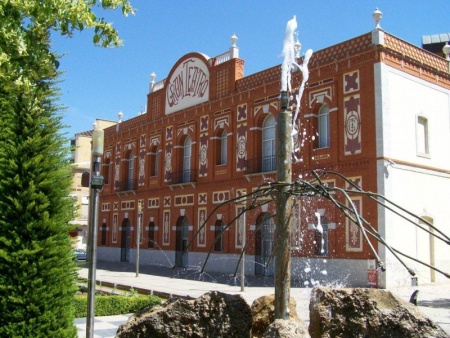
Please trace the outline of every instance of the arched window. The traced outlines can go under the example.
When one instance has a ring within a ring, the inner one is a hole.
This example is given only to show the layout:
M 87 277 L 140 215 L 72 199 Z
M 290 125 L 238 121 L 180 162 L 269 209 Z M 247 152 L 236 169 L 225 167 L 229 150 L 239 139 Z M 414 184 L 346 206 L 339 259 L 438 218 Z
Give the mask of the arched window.
M 149 172 L 150 177 L 158 176 L 159 171 L 159 167 L 160 157 L 158 146 L 157 148 L 156 146 L 152 148 L 150 154 L 150 174 Z
M 185 140 L 183 147 L 183 183 L 190 182 L 191 180 L 191 167 L 192 145 L 192 141 L 190 137 L 188 136 Z
M 221 135 L 220 140 L 220 160 L 218 164 L 223 165 L 225 165 L 227 162 L 227 132 L 228 131 L 224 130 Z
M 109 184 L 110 168 L 110 160 L 108 157 L 106 160 L 105 158 L 105 163 L 101 166 L 103 167 L 103 171 L 104 185 Z
M 318 115 L 318 148 L 324 148 L 329 147 L 330 139 L 330 132 L 329 113 L 329 109 L 328 105 L 324 104 L 320 109 Z
M 428 122 L 427 118 L 422 116 L 418 116 L 417 119 L 417 130 L 416 134 L 417 150 L 417 155 L 420 156 L 425 156 L 429 155 L 429 149 L 428 128 Z
M 128 157 L 128 161 L 127 180 L 127 190 L 133 190 L 134 184 L 134 156 L 132 152 L 130 152 Z
M 275 119 L 273 115 L 269 115 L 263 122 L 262 131 L 262 172 L 275 171 L 276 162 L 275 139 Z

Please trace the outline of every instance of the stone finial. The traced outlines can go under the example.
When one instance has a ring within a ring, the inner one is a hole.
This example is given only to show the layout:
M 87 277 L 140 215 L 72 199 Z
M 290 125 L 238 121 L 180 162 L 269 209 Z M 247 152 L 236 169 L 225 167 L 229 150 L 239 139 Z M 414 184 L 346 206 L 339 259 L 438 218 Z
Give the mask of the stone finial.
M 149 91 L 150 93 L 154 91 L 153 90 L 155 83 L 156 74 L 153 71 L 150 75 L 151 80 L 149 88 Z
M 239 50 L 236 44 L 236 42 L 238 39 L 236 35 L 234 33 L 230 38 L 232 43 L 232 47 L 231 45 L 229 52 L 230 52 L 230 57 L 231 59 L 235 58 L 239 58 Z
M 380 22 L 382 18 L 383 15 L 381 11 L 377 8 L 376 8 L 374 12 L 373 11 L 372 16 L 376 24 L 375 29 L 381 29 Z
M 448 73 L 450 73 L 450 46 L 448 42 L 446 42 L 446 43 L 442 49 L 443 53 L 445 57 L 445 59 L 448 63 Z
M 232 43 L 232 47 L 237 47 L 236 44 L 236 43 L 238 39 L 238 38 L 234 33 L 230 38 Z
M 450 61 L 450 46 L 448 42 L 446 42 L 446 43 L 442 49 L 444 55 L 446 60 L 449 61 Z
M 119 127 L 122 121 L 123 113 L 121 110 L 118 114 L 118 123 L 116 125 L 116 132 L 119 132 L 120 127 Z

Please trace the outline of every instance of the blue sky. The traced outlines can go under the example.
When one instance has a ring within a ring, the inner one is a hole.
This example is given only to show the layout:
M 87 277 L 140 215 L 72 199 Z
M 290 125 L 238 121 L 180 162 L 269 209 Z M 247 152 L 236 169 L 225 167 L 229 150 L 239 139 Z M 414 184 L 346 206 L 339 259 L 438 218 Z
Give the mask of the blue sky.
M 63 56 L 61 60 L 60 70 L 64 72 L 61 78 L 61 102 L 65 107 L 63 122 L 70 127 L 64 130 L 69 139 L 79 132 L 91 129 L 96 118 L 117 120 L 117 112 L 122 111 L 126 120 L 136 116 L 145 106 L 152 71 L 157 74 L 156 82 L 166 78 L 172 67 L 184 54 L 191 52 L 200 52 L 212 57 L 227 51 L 231 45 L 229 36 L 237 34 L 240 57 L 245 60 L 245 76 L 282 63 L 281 51 L 287 22 L 296 15 L 298 26 L 298 37 L 302 45 L 302 55 L 308 48 L 316 51 L 371 31 L 375 26 L 371 13 L 378 7 L 383 13 L 381 27 L 388 32 L 420 47 L 422 36 L 450 32 L 448 17 L 450 0 L 412 0 L 404 1 L 382 0 L 233 0 L 226 1 L 207 0 L 131 0 L 132 5 L 137 9 L 136 15 L 123 18 L 119 10 L 100 13 L 117 28 L 124 42 L 123 47 L 106 49 L 92 46 L 92 31 L 86 30 L 70 38 L 53 36 L 53 48 Z

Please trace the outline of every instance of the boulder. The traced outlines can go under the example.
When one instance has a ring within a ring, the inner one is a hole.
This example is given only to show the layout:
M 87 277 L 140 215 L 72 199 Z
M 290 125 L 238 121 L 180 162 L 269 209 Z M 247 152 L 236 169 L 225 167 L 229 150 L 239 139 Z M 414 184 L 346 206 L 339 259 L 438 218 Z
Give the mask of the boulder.
M 251 311 L 253 319 L 252 332 L 252 337 L 258 338 L 263 337 L 263 335 L 266 331 L 271 323 L 273 323 L 275 319 L 275 308 L 274 301 L 275 297 L 272 293 L 272 295 L 268 295 L 257 298 L 252 304 Z M 289 318 L 296 321 L 300 320 L 297 314 L 296 309 L 296 302 L 291 296 L 289 307 L 290 314 Z
M 449 337 L 446 333 L 430 319 L 426 317 L 412 304 L 402 300 L 386 290 L 376 289 L 358 288 L 333 289 L 322 287 L 317 287 L 312 290 L 309 308 L 310 314 L 309 332 L 312 338 L 327 338 L 352 337 L 379 338 L 410 337 L 425 338 L 429 337 L 438 338 Z
M 116 338 L 135 338 L 142 337 L 160 338 L 179 337 L 194 338 L 212 337 L 216 338 L 225 337 L 240 337 L 244 338 L 249 337 L 252 323 L 252 319 L 250 307 L 240 295 L 231 295 L 215 291 L 209 292 L 196 299 L 191 300 L 181 299 L 170 300 L 161 305 L 140 312 L 130 317 L 128 321 L 120 326 L 116 334 Z
M 303 322 L 291 319 L 287 320 L 281 319 L 277 319 L 272 323 L 270 324 L 266 332 L 264 333 L 263 338 L 311 338 L 306 327 Z

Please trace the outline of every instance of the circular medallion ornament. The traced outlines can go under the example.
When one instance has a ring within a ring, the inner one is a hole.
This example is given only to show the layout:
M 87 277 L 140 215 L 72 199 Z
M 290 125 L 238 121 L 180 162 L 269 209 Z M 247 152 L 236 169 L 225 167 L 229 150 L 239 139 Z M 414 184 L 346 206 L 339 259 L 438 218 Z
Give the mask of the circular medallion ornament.
M 246 141 L 245 136 L 240 136 L 238 139 L 238 157 L 240 158 L 245 157 L 246 149 Z
M 347 138 L 351 139 L 355 139 L 358 137 L 360 130 L 360 119 L 356 111 L 352 111 L 347 114 L 347 115 L 345 123 L 345 129 Z

